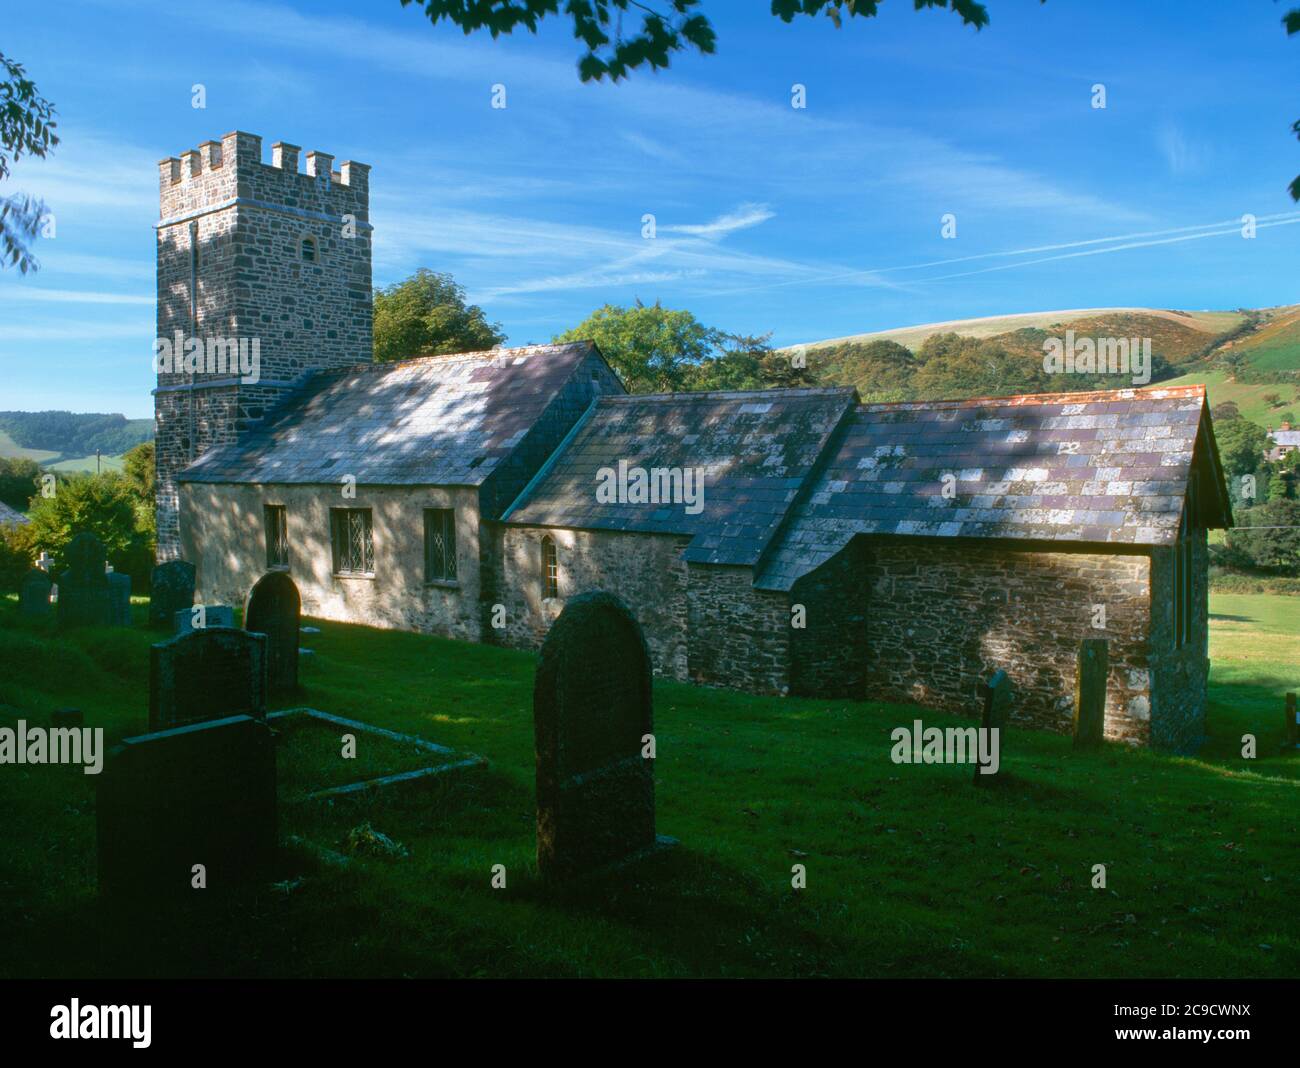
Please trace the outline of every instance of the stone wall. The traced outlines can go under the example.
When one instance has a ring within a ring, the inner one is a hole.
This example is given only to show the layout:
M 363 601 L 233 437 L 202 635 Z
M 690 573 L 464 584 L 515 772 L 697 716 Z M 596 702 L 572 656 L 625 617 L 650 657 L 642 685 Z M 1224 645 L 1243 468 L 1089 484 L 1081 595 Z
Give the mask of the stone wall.
M 1208 547 L 1205 530 L 1194 531 L 1191 640 L 1181 647 L 1176 647 L 1174 620 L 1175 610 L 1173 549 L 1164 548 L 1153 550 L 1151 580 L 1152 590 L 1151 669 L 1152 685 L 1151 720 L 1151 745 L 1177 752 L 1193 752 L 1205 737 L 1205 721 L 1208 698 Z
M 210 448 L 227 442 L 262 417 L 313 371 L 371 360 L 371 232 L 368 217 L 368 167 L 348 162 L 333 172 L 331 155 L 307 153 L 306 173 L 299 173 L 297 146 L 275 145 L 271 165 L 261 162 L 261 137 L 236 131 L 160 163 L 160 220 L 157 230 L 157 337 L 172 341 L 178 332 L 184 337 L 258 342 L 258 384 L 245 383 L 223 370 L 162 369 L 158 375 L 155 406 L 159 560 L 174 558 L 179 552 L 177 473 Z M 315 240 L 315 262 L 302 259 L 303 238 Z M 191 271 L 194 264 L 194 300 L 191 296 Z
M 1109 638 L 1109 672 L 1105 729 L 1107 738 L 1145 744 L 1150 738 L 1151 683 L 1148 660 L 1150 620 L 1150 560 L 1146 555 L 1015 550 L 1006 547 L 921 539 L 881 539 L 870 545 L 866 606 L 868 658 L 866 697 L 976 715 L 981 709 L 980 684 L 999 668 L 1007 671 L 1013 686 L 1012 722 L 1065 732 L 1071 731 L 1077 651 L 1082 638 Z M 1105 609 L 1105 628 L 1093 627 L 1095 605 Z
M 241 605 L 250 587 L 266 570 L 263 504 L 285 505 L 289 550 L 289 572 L 301 592 L 303 613 L 321 618 L 429 633 L 472 641 L 481 640 L 478 491 L 469 488 L 357 487 L 355 500 L 342 499 L 339 485 L 254 486 L 180 483 L 182 555 L 196 564 L 196 594 L 199 602 Z M 329 511 L 335 507 L 372 509 L 374 553 L 374 577 L 334 575 Z M 424 508 L 454 508 L 456 512 L 457 582 L 424 582 Z
M 688 589 L 689 621 L 689 676 L 691 681 L 764 694 L 787 694 L 790 688 L 791 617 L 788 593 L 754 589 L 752 568 L 736 566 L 690 565 Z
M 494 568 L 491 603 L 484 603 L 487 639 L 515 648 L 538 649 L 568 598 L 596 589 L 615 594 L 630 608 L 642 628 L 656 674 L 683 680 L 687 678 L 687 570 L 680 556 L 689 540 L 678 536 L 488 525 L 494 548 L 490 554 Z M 559 597 L 544 597 L 541 543 L 544 536 L 553 537 L 557 550 Z M 491 626 L 492 602 L 505 607 L 504 627 L 495 631 Z

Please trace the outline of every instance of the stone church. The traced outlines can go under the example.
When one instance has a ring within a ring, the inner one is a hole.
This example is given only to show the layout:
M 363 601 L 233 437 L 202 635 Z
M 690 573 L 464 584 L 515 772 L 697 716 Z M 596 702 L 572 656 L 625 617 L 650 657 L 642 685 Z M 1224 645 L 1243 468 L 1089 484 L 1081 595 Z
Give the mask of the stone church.
M 1203 738 L 1208 667 L 1207 530 L 1231 525 L 1229 502 L 1201 386 L 892 404 L 863 404 L 851 387 L 629 396 L 594 343 L 543 345 L 375 364 L 371 360 L 372 281 L 367 166 L 314 152 L 278 142 L 264 163 L 260 137 L 238 131 L 160 163 L 158 339 L 200 339 L 195 359 L 161 360 L 156 393 L 158 556 L 194 561 L 202 600 L 238 604 L 265 570 L 288 569 L 311 616 L 534 649 L 571 595 L 599 588 L 619 595 L 641 622 L 659 675 L 757 693 L 858 697 L 974 714 L 983 680 L 1000 667 L 1013 681 L 1015 722 L 1068 731 L 1079 639 L 1109 638 L 1107 737 L 1187 752 Z

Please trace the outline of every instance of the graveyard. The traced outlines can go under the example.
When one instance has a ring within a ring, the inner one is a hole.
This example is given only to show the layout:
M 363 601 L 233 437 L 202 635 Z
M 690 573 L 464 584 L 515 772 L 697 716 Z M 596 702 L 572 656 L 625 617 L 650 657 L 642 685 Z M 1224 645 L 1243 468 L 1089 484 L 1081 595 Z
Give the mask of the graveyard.
M 660 679 L 653 680 L 653 784 L 641 765 L 611 764 L 633 800 L 580 813 L 578 851 L 608 833 L 677 840 L 623 867 L 582 871 L 556 886 L 545 867 L 575 848 L 539 834 L 538 808 L 556 804 L 538 771 L 548 713 L 534 708 L 534 683 L 549 656 L 303 617 L 296 688 L 271 687 L 241 730 L 255 755 L 273 738 L 279 798 L 260 805 L 254 784 L 231 821 L 246 843 L 278 843 L 266 869 L 211 904 L 143 895 L 134 914 L 105 912 L 103 854 L 120 843 L 96 841 L 97 784 L 77 766 L 12 766 L 0 780 L 11 845 L 0 853 L 0 890 L 6 901 L 5 976 L 486 976 L 1283 977 L 1300 971 L 1300 912 L 1294 907 L 1295 846 L 1300 833 L 1300 760 L 1283 753 L 1282 692 L 1293 687 L 1300 605 L 1286 596 L 1212 594 L 1209 740 L 1194 758 L 1110 743 L 1077 750 L 1068 734 L 1004 727 L 997 781 L 972 785 L 970 765 L 891 762 L 891 732 L 902 726 L 969 727 L 972 720 L 901 705 L 826 699 L 765 698 Z M 73 707 L 113 745 L 149 732 L 159 646 L 195 640 L 149 624 L 150 599 L 130 598 L 131 626 L 59 626 L 56 619 L 26 617 L 14 595 L 0 600 L 0 717 L 42 723 Z M 186 791 L 163 774 L 127 824 L 149 826 Z M 229 664 L 194 669 L 213 708 L 236 695 L 218 680 Z M 630 654 L 611 627 L 601 661 Z M 1240 737 L 1255 733 L 1259 755 L 1243 760 Z M 239 759 L 252 784 L 260 756 Z M 1092 885 L 1096 864 L 1106 865 L 1106 888 Z M 355 758 L 341 755 L 343 735 L 355 738 Z M 640 736 L 642 724 L 632 714 L 624 733 Z M 634 682 L 618 699 L 636 707 Z

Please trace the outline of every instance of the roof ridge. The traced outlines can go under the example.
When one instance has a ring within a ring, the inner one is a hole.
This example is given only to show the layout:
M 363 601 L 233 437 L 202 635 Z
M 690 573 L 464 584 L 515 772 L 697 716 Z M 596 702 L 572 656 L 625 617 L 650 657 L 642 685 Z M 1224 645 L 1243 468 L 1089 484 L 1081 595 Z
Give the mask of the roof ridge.
M 994 395 L 967 398 L 889 402 L 868 402 L 859 406 L 862 410 L 875 411 L 890 409 L 909 410 L 986 405 L 998 402 L 1014 406 L 1032 404 L 1114 402 L 1138 399 L 1164 399 L 1168 397 L 1206 397 L 1206 386 L 1198 383 L 1180 386 L 1156 387 L 1126 387 L 1121 389 L 1028 394 Z
M 827 386 L 823 387 L 780 387 L 767 389 L 686 391 L 636 394 L 631 393 L 605 396 L 600 400 L 623 403 L 644 401 L 663 402 L 682 400 L 703 400 L 740 399 L 765 397 L 812 396 L 847 396 L 856 392 L 853 386 Z
M 387 370 L 438 361 L 445 362 L 478 358 L 485 360 L 542 354 L 542 350 L 557 351 L 583 346 L 593 346 L 590 340 L 559 343 L 508 347 L 452 353 L 405 357 L 393 360 L 378 361 L 374 360 L 362 361 L 342 367 L 323 369 L 317 373 L 321 375 L 344 375 L 369 371 Z

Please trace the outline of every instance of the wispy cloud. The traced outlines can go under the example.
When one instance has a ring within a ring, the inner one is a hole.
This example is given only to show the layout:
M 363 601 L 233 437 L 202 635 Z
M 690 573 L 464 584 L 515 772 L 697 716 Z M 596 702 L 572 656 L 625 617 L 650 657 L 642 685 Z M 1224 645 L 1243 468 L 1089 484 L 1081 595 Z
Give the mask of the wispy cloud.
M 724 237 L 736 231 L 756 226 L 774 217 L 775 213 L 763 204 L 743 204 L 734 211 L 720 216 L 707 223 L 666 225 L 658 228 L 665 232 L 715 239 Z

